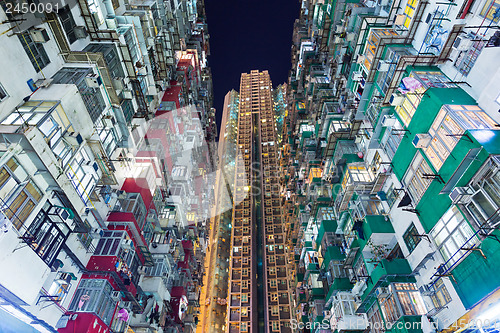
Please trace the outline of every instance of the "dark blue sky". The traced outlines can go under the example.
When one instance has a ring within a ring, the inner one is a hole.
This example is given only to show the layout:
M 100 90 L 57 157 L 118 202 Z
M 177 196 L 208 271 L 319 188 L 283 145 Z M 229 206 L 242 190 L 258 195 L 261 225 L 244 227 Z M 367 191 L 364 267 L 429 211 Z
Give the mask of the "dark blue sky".
M 232 89 L 239 90 L 239 82 L 241 73 L 256 69 L 269 71 L 274 87 L 287 81 L 288 73 L 290 69 L 290 54 L 294 20 L 299 17 L 300 7 L 300 0 L 205 0 L 211 55 L 208 60 L 212 70 L 214 90 L 214 106 L 217 110 L 217 124 L 219 129 L 225 93 Z

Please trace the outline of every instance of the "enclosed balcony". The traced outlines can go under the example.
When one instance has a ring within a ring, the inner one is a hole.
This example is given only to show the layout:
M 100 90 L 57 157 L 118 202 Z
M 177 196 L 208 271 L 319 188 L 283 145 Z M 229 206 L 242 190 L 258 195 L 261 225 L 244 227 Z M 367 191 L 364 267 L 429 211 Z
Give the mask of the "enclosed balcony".
M 346 167 L 341 185 L 341 189 L 336 198 L 335 203 L 335 207 L 338 214 L 348 209 L 352 197 L 355 192 L 359 194 L 369 194 L 373 188 L 375 177 L 372 171 L 362 162 L 356 162 L 352 163 L 348 163 Z
M 367 269 L 369 273 L 376 267 L 380 260 L 386 258 L 393 249 L 397 243 L 394 230 L 388 217 L 377 215 L 372 215 L 368 216 L 365 216 L 364 220 L 357 220 L 354 224 L 354 228 L 358 234 L 358 240 Z
M 377 288 L 376 293 L 381 312 L 386 323 L 392 326 L 399 321 L 407 322 L 405 321 L 413 322 L 417 318 L 419 323 L 421 316 L 426 314 L 427 310 L 424 303 L 421 295 L 415 283 L 392 283 L 387 287 L 381 287 Z M 413 326 L 416 327 L 421 328 L 421 326 Z
M 364 330 L 368 327 L 368 321 L 365 313 L 357 314 L 356 311 L 360 300 L 351 293 L 347 292 L 341 292 L 333 297 L 331 310 L 332 314 L 331 322 L 333 325 L 332 329 L 335 329 L 339 331 Z
M 130 301 L 133 301 L 135 306 L 139 306 L 135 297 L 139 280 L 139 275 L 137 270 L 140 265 L 140 260 L 136 253 L 136 249 L 132 240 L 127 232 L 123 230 L 118 230 L 114 231 L 105 231 L 87 265 L 87 269 L 90 271 L 111 276 L 118 285 L 120 289 L 126 294 Z
M 94 332 L 95 327 L 98 326 L 105 330 L 108 329 L 115 312 L 120 296 L 119 292 L 116 292 L 110 282 L 104 279 L 82 279 L 75 293 L 68 309 L 68 314 L 77 313 L 79 316 L 63 318 L 58 332 L 63 333 L 73 333 L 77 327 L 79 332 Z

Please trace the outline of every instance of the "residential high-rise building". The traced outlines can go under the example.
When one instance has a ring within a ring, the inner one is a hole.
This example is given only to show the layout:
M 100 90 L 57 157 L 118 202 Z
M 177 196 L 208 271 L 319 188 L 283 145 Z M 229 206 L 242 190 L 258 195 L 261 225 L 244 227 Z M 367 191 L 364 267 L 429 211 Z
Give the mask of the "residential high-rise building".
M 295 23 L 292 50 L 292 68 L 288 84 L 288 113 L 283 126 L 282 173 L 286 188 L 285 212 L 291 224 L 290 236 L 294 249 L 295 274 L 292 287 L 295 305 L 293 322 L 298 331 L 325 332 L 498 332 L 500 283 L 499 266 L 494 264 L 500 257 L 499 229 L 500 218 L 499 175 L 500 134 L 498 58 L 500 54 L 498 29 L 489 28 L 498 23 L 498 3 L 489 0 L 444 2 L 437 1 L 303 0 L 300 17 Z
M 232 224 L 227 316 L 226 332 L 290 332 L 291 305 L 289 293 L 288 252 L 285 240 L 285 226 L 282 220 L 282 205 L 280 193 L 277 137 L 270 76 L 268 72 L 255 70 L 241 75 L 239 99 L 237 142 L 239 154 L 235 162 Z

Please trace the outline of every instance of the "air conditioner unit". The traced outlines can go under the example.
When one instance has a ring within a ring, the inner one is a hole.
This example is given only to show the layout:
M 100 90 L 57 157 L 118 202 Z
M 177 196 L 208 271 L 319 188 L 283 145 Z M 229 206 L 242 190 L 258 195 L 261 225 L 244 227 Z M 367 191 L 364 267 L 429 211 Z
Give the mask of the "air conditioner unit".
M 458 51 L 466 51 L 470 49 L 472 45 L 473 41 L 469 38 L 462 36 L 458 35 L 460 36 L 457 36 L 453 44 L 452 48 Z
M 90 74 L 85 77 L 85 80 L 88 87 L 93 88 L 99 88 L 102 83 L 102 81 L 100 77 L 96 74 Z
M 396 123 L 396 118 L 392 115 L 384 115 L 382 118 L 382 126 L 385 127 L 393 127 Z
M 133 309 L 132 308 L 132 302 L 128 301 L 127 302 L 123 302 L 122 308 L 129 310 Z
M 391 96 L 389 101 L 392 106 L 400 106 L 403 104 L 405 97 L 405 96 L 399 93 L 393 93 Z
M 449 195 L 450 199 L 452 200 L 453 204 L 465 204 L 470 202 L 474 193 L 474 191 L 468 187 L 455 187 Z
M 342 33 L 344 30 L 344 26 L 342 25 L 336 25 L 336 33 Z
M 130 90 L 123 90 L 122 92 L 122 96 L 124 99 L 131 100 L 133 97 L 132 91 Z
M 116 120 L 114 116 L 112 115 L 108 115 L 102 118 L 102 119 L 104 126 L 109 127 L 107 128 L 112 128 L 116 124 Z
M 418 148 L 426 148 L 430 145 L 432 138 L 430 134 L 426 133 L 422 133 L 420 134 L 416 134 L 416 135 L 412 142 L 415 147 Z
M 347 42 L 354 41 L 356 34 L 354 33 L 347 33 L 346 38 L 346 40 Z
M 73 132 L 66 132 L 64 135 L 64 137 L 65 141 L 71 145 L 75 146 L 79 146 L 82 142 L 83 144 L 83 139 L 81 135 L 79 133 Z
M 366 283 L 364 280 L 360 280 L 359 282 L 358 280 L 352 289 L 352 293 L 356 295 L 361 295 L 364 291 L 367 288 Z
M 121 297 L 121 292 L 119 291 L 113 291 L 111 295 L 111 298 L 115 301 L 120 301 Z
M 126 240 L 123 240 L 121 244 L 121 247 L 124 249 L 128 250 L 132 250 L 133 248 L 133 241 L 130 239 Z
M 337 36 L 338 37 L 335 37 L 334 43 L 337 44 L 343 43 L 342 42 L 342 38 Z
M 380 72 L 386 72 L 388 71 L 390 67 L 390 63 L 389 63 L 385 61 L 381 60 L 378 62 L 377 69 Z
M 30 30 L 30 34 L 33 41 L 37 43 L 44 43 L 50 40 L 49 36 L 45 28 L 35 28 Z
M 355 81 L 361 81 L 363 78 L 362 72 L 360 71 L 355 71 L 357 72 L 353 72 L 352 79 Z
M 142 275 L 146 274 L 147 268 L 146 266 L 139 266 L 138 271 L 137 269 L 138 274 Z
M 85 27 L 86 26 L 75 26 L 73 30 L 76 38 L 79 39 L 85 39 L 88 35 L 88 33 Z

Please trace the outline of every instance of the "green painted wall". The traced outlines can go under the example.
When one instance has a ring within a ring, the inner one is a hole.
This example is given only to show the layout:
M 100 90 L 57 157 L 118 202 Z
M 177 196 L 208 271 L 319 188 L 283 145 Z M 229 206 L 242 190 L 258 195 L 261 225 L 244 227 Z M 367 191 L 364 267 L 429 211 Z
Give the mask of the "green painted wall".
M 453 279 L 451 279 L 465 307 L 469 309 L 489 294 L 496 290 L 500 285 L 500 253 L 500 242 L 492 238 L 487 238 L 482 243 L 480 247 L 487 259 L 483 258 L 479 251 L 473 251 L 452 271 Z M 497 230 L 493 233 L 500 238 L 500 231 Z

